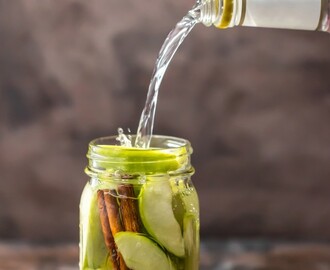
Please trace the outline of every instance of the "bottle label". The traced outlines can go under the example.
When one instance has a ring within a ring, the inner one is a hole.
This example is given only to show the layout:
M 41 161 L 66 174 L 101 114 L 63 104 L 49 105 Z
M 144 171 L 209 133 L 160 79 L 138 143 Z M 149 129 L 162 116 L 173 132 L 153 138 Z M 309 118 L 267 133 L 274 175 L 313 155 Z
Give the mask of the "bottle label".
M 241 0 L 241 19 L 239 24 L 245 26 L 267 27 L 274 28 L 298 29 L 305 30 L 316 30 L 320 24 L 322 7 L 322 0 Z

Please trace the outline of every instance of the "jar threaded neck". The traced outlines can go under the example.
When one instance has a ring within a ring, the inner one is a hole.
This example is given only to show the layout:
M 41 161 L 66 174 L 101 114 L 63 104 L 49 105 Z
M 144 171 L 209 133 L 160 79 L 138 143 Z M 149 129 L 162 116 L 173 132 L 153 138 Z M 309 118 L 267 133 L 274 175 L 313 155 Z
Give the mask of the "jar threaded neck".
M 163 136 L 153 135 L 150 148 L 145 148 L 125 147 L 118 145 L 118 141 L 116 140 L 116 136 L 100 138 L 93 141 L 89 144 L 89 149 L 87 155 L 89 161 L 85 172 L 90 175 L 95 174 L 106 176 L 119 171 L 124 174 L 141 174 L 145 175 L 152 174 L 161 174 L 173 172 L 191 171 L 190 156 L 192 152 L 192 148 L 188 140 L 167 136 Z

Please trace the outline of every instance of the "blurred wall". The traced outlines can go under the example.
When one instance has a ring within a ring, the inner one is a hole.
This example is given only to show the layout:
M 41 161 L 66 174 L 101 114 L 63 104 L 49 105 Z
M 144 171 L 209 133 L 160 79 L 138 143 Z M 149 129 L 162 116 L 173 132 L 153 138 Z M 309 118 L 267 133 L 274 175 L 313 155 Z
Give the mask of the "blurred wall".
M 174 58 L 162 85 L 155 124 L 155 133 L 181 136 L 189 139 L 194 147 L 193 163 L 197 171 L 193 179 L 200 195 L 203 237 L 232 236 L 319 239 L 330 239 L 330 46 L 330 36 L 324 33 L 240 28 L 221 31 L 199 25 L 192 32 Z M 81 191 L 87 179 L 83 172 L 86 161 L 85 154 L 88 142 L 95 137 L 115 134 L 118 127 L 129 128 L 135 132 L 146 95 L 147 88 L 157 53 L 168 32 L 193 4 L 193 1 L 157 0 L 122 1 L 106 0 L 41 0 L 0 0 L 0 239 L 21 239 L 37 241 L 70 241 L 78 239 L 78 204 Z

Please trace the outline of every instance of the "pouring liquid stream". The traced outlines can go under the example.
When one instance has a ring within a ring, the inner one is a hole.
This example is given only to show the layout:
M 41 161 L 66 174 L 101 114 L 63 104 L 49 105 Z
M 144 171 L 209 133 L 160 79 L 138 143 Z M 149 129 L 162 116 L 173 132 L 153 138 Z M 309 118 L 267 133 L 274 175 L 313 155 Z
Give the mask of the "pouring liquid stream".
M 175 53 L 186 37 L 200 19 L 200 5 L 198 2 L 194 8 L 189 11 L 188 13 L 176 26 L 168 35 L 159 53 L 153 72 L 149 86 L 146 102 L 140 118 L 135 141 L 134 146 L 140 148 L 149 148 L 149 147 L 153 132 L 154 121 L 159 89 L 167 68 Z
M 161 83 L 169 64 L 177 50 L 189 33 L 197 23 L 201 22 L 207 26 L 214 25 L 219 22 L 218 13 L 216 4 L 222 3 L 221 0 L 197 0 L 196 4 L 168 35 L 159 53 L 153 72 L 149 86 L 145 105 L 141 115 L 135 139 L 128 144 L 126 144 L 125 134 L 119 132 L 119 140 L 123 146 L 143 148 L 149 148 L 153 132 L 154 122 L 159 90 Z M 248 26 L 296 29 L 303 29 L 307 30 L 315 29 L 309 23 L 314 23 L 313 17 L 320 20 L 322 28 L 317 30 L 327 31 L 330 32 L 330 0 L 326 3 L 327 0 L 307 0 L 302 3 L 298 0 L 287 0 L 288 3 L 293 3 L 298 6 L 302 5 L 295 14 L 295 20 L 288 16 L 289 20 L 278 20 L 276 16 L 268 17 L 261 11 L 273 6 L 286 9 L 285 0 L 275 1 L 260 0 L 260 6 L 263 9 L 251 9 L 250 20 L 244 20 L 243 26 Z M 220 23 L 223 24 L 220 28 L 232 27 L 236 24 L 230 24 L 232 19 L 239 22 L 242 20 L 235 17 L 243 14 L 237 14 L 230 10 L 231 6 L 226 4 L 223 8 Z M 316 12 L 315 9 L 311 20 L 305 20 L 301 17 L 301 13 L 310 12 L 310 7 L 316 6 Z M 317 9 L 317 4 L 322 1 L 326 4 L 320 14 Z M 238 0 L 236 4 L 239 2 L 246 4 L 247 0 Z M 286 19 L 287 14 L 284 12 L 283 18 Z M 260 24 L 256 24 L 257 20 Z M 322 16 L 320 18 L 316 15 Z

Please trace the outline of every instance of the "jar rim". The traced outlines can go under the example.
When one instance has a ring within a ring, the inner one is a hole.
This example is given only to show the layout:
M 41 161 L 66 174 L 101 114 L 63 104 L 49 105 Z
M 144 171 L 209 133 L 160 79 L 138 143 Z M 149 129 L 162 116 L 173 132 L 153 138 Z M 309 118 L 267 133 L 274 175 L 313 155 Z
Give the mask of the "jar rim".
M 159 151 L 173 149 L 178 149 L 183 147 L 188 148 L 190 152 L 189 151 L 190 155 L 192 153 L 192 148 L 190 143 L 188 140 L 181 138 L 172 136 L 158 135 L 153 135 L 151 140 L 150 147 L 148 148 L 139 148 L 133 147 L 130 149 L 139 151 L 143 150 L 154 151 Z M 92 140 L 89 144 L 90 147 L 100 147 L 100 145 L 104 145 L 115 146 L 115 145 L 120 146 L 120 144 L 117 140 L 118 135 L 112 135 L 114 136 L 110 136 L 100 137 Z M 161 147 L 158 145 L 153 145 L 155 144 L 155 140 L 162 140 L 162 143 L 168 142 L 168 147 Z M 132 138 L 134 142 L 136 136 L 132 134 Z M 112 142 L 111 144 L 108 142 Z
M 89 162 L 86 172 L 92 172 L 103 175 L 105 174 L 110 175 L 116 172 L 121 171 L 126 174 L 160 174 L 172 172 L 181 172 L 191 170 L 190 157 L 193 150 L 189 141 L 188 140 L 176 137 L 160 135 L 153 135 L 151 141 L 150 148 L 141 148 L 120 146 L 120 143 L 116 140 L 117 136 L 100 137 L 93 140 L 89 143 L 89 147 L 87 155 Z M 133 142 L 136 136 L 132 136 Z

